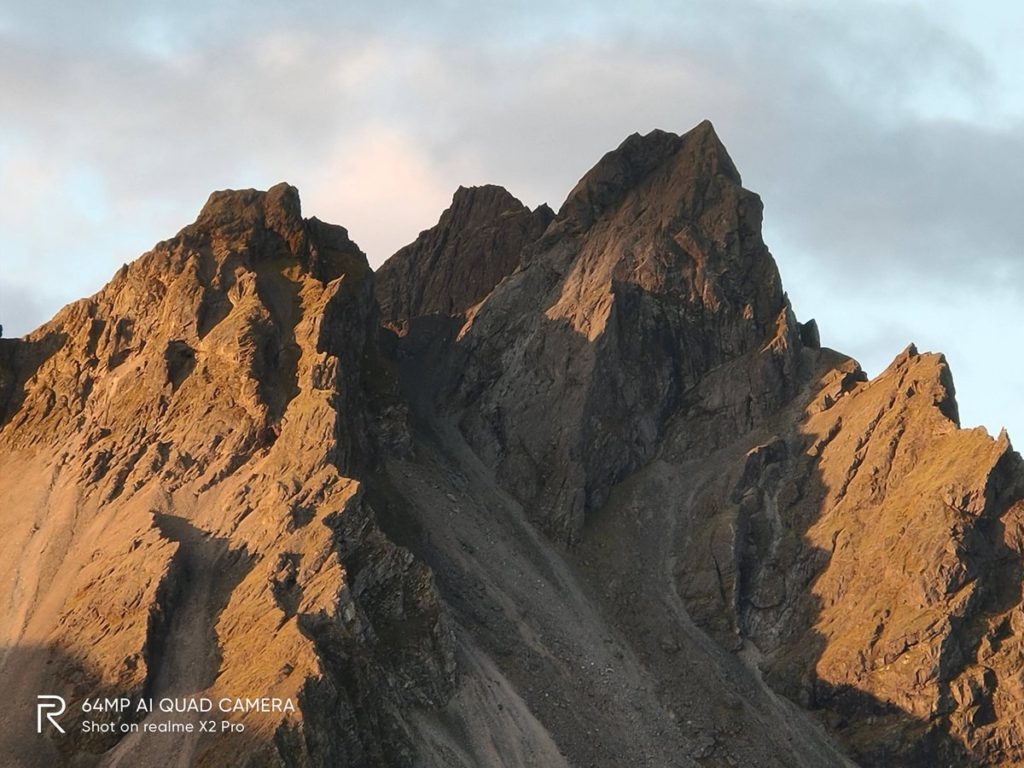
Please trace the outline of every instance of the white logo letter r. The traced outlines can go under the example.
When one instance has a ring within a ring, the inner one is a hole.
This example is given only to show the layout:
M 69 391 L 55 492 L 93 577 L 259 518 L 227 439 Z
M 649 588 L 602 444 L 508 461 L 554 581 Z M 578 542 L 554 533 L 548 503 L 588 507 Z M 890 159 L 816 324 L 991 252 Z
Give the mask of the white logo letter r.
M 58 723 L 55 718 L 65 712 L 66 708 L 66 702 L 62 697 L 55 695 L 37 695 L 37 733 L 42 733 L 44 712 L 47 721 L 61 733 L 65 733 L 64 729 Z

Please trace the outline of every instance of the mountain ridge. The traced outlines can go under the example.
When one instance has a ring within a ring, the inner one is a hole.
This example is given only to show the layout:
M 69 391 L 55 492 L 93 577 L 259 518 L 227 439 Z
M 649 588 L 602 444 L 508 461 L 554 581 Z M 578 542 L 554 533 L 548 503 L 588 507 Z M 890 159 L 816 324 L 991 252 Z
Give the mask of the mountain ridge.
M 344 228 L 303 217 L 295 187 L 215 192 L 192 223 L 123 269 L 95 296 L 73 303 L 24 339 L 0 339 L 0 498 L 6 498 L 0 614 L 5 617 L 0 674 L 16 705 L 4 713 L 0 750 L 27 765 L 222 764 L 234 759 L 257 765 L 758 765 L 771 766 L 1024 764 L 1024 688 L 1013 662 L 1024 649 L 1020 587 L 1024 570 L 1024 469 L 1007 436 L 961 429 L 946 359 L 909 347 L 870 382 L 855 361 L 821 345 L 817 325 L 798 322 L 761 232 L 762 201 L 748 189 L 708 121 L 685 133 L 633 134 L 586 173 L 558 210 L 528 208 L 501 187 L 460 188 L 439 220 L 374 273 Z M 298 702 L 294 716 L 245 715 L 246 734 L 167 739 L 33 735 L 31 697 L 46 688 L 76 704 L 89 695 L 280 695 Z

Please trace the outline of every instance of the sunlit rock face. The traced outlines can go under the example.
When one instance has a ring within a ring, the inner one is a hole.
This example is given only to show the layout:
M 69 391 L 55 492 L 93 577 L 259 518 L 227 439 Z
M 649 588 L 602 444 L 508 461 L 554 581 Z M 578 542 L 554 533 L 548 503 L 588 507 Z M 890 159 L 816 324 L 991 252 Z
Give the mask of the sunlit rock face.
M 381 534 L 356 474 L 405 427 L 379 363 L 371 271 L 344 229 L 301 218 L 297 190 L 282 184 L 268 191 L 215 192 L 195 223 L 121 270 L 98 295 L 72 305 L 19 344 L 4 372 L 7 404 L 0 440 L 5 527 L 3 581 L 4 680 L 20 702 L 43 690 L 64 694 L 72 711 L 87 697 L 116 694 L 133 698 L 255 696 L 293 701 L 296 713 L 253 712 L 234 718 L 246 728 L 242 735 L 138 737 L 73 733 L 40 749 L 17 728 L 24 714 L 10 707 L 3 732 L 26 765 L 81 758 L 104 764 L 159 765 L 179 759 L 196 765 L 254 764 L 400 764 L 412 759 L 402 708 L 443 703 L 454 684 L 454 639 L 427 567 Z

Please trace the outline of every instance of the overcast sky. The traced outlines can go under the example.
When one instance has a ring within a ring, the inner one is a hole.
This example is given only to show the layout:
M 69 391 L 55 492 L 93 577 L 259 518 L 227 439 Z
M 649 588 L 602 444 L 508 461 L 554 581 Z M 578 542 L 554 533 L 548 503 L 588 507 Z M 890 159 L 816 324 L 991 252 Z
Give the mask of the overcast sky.
M 375 3 L 247 2 L 0 2 L 0 319 L 8 337 L 29 332 L 67 302 L 99 290 L 117 268 L 192 221 L 213 188 L 266 187 L 285 179 L 300 188 L 305 214 L 345 225 L 375 265 L 434 222 L 459 184 L 500 183 L 529 204 L 559 204 L 580 175 L 630 133 L 662 128 L 682 133 L 706 117 L 713 121 L 745 180 L 765 201 L 765 233 L 800 319 L 818 318 L 824 343 L 855 356 L 874 376 L 909 342 L 948 354 L 965 426 L 1006 427 L 1024 446 L 1024 312 L 1024 5 L 1009 2 L 744 0 L 736 2 L 594 4 L 585 12 L 575 3 Z

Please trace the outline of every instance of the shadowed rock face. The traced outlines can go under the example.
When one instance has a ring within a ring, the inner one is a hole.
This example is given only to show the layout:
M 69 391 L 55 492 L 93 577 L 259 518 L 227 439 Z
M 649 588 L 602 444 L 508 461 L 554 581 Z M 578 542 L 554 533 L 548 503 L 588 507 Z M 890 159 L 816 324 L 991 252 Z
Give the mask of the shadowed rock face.
M 457 189 L 450 206 L 442 215 L 437 225 L 421 234 L 414 242 L 398 251 L 377 273 L 376 292 L 384 326 L 403 333 L 411 318 L 432 315 L 446 316 L 462 314 L 490 293 L 495 285 L 519 266 L 526 247 L 540 236 L 554 215 L 545 204 L 532 212 L 503 188 L 490 185 Z
M 761 200 L 740 186 L 738 173 L 708 122 L 681 137 L 661 132 L 631 137 L 604 158 L 577 185 L 542 238 L 531 249 L 528 262 L 468 315 L 458 334 L 450 379 L 438 385 L 437 407 L 453 414 L 473 448 L 497 469 L 502 484 L 529 509 L 540 525 L 558 538 L 573 542 L 580 538 L 587 513 L 603 506 L 611 487 L 655 455 L 666 426 L 688 392 L 711 370 L 729 360 L 763 350 L 742 386 L 749 397 L 733 415 L 736 430 L 748 429 L 756 418 L 776 408 L 794 393 L 801 342 L 774 263 L 760 236 Z
M 294 187 L 214 193 L 194 223 L 120 271 L 109 285 L 22 340 L 0 340 L 0 680 L 12 703 L 0 713 L 0 750 L 26 765 L 551 766 L 775 766 L 1024 764 L 1021 585 L 1024 550 L 1024 469 L 1007 436 L 960 429 L 952 379 L 944 358 L 909 348 L 870 383 L 854 360 L 823 347 L 814 321 L 798 324 L 761 233 L 761 200 L 747 189 L 709 122 L 681 136 L 658 131 L 630 137 L 585 175 L 555 215 L 545 205 L 532 212 L 501 187 L 460 188 L 438 222 L 373 274 L 344 229 L 303 217 Z M 245 716 L 245 735 L 36 737 L 30 719 L 38 692 L 65 694 L 73 706 L 87 696 L 275 696 L 295 699 L 297 713 Z

